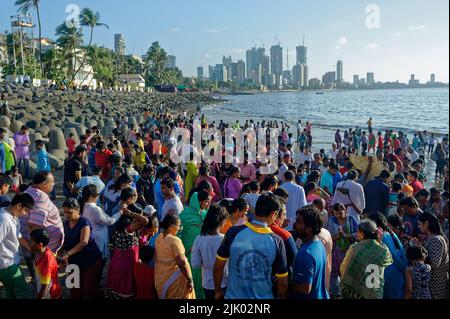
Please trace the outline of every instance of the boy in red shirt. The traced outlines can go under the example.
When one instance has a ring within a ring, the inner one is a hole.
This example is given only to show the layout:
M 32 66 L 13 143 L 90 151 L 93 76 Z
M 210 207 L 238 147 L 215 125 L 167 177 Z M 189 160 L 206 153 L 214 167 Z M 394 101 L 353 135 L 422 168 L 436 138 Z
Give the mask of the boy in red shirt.
M 109 179 L 110 175 L 111 163 L 109 162 L 109 158 L 112 154 L 111 150 L 106 149 L 106 146 L 104 141 L 98 141 L 96 145 L 95 162 L 96 166 L 98 166 L 102 168 L 102 175 L 101 177 L 102 181 L 107 182 Z
M 139 254 L 140 261 L 134 264 L 133 270 L 135 293 L 135 299 L 157 299 L 157 294 L 154 283 L 154 268 L 148 265 L 152 260 L 154 256 L 154 248 L 148 245 L 140 247 Z
M 418 180 L 418 173 L 415 171 L 409 171 L 408 179 L 409 183 L 409 184 L 413 189 L 413 196 L 415 196 L 420 190 L 424 188 L 423 184 Z
M 47 247 L 49 240 L 49 234 L 47 230 L 41 229 L 36 229 L 30 233 L 30 239 L 29 244 L 32 251 L 36 256 L 34 262 L 37 286 L 37 299 L 62 299 L 62 290 L 58 280 L 58 267 L 56 259 L 52 251 Z
M 68 156 L 70 159 L 75 151 L 76 145 L 76 143 L 73 137 L 74 137 L 74 134 L 70 132 L 69 137 L 66 141 L 66 145 L 68 149 Z

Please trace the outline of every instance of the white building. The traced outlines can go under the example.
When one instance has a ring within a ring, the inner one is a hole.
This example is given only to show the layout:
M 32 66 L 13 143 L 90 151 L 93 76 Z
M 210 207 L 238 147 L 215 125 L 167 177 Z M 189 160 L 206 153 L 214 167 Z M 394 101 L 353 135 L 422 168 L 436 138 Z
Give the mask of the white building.
M 119 75 L 119 81 L 126 86 L 131 86 L 131 90 L 136 91 L 134 90 L 141 89 L 145 89 L 145 79 L 139 74 L 123 74 Z

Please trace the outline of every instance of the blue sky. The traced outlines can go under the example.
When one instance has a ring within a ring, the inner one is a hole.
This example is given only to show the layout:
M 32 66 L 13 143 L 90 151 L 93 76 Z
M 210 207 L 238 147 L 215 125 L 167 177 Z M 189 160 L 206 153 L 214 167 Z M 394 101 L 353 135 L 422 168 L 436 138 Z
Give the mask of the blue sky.
M 412 72 L 423 82 L 428 80 L 431 73 L 435 73 L 439 81 L 449 82 L 449 0 L 347 0 L 343 1 L 323 0 L 189 0 L 173 0 L 169 1 L 151 0 L 41 0 L 44 37 L 55 38 L 54 29 L 68 17 L 65 9 L 68 4 L 77 4 L 80 8 L 88 7 L 100 12 L 104 23 L 109 24 L 110 29 L 99 29 L 95 31 L 94 40 L 97 44 L 113 48 L 113 34 L 122 32 L 126 37 L 127 53 L 141 55 L 157 39 L 169 53 L 177 56 L 177 64 L 187 76 L 195 75 L 197 66 L 220 63 L 223 55 L 231 55 L 234 60 L 245 59 L 245 50 L 254 45 L 265 45 L 267 52 L 277 34 L 284 49 L 289 48 L 289 63 L 291 69 L 295 60 L 295 47 L 301 43 L 305 33 L 310 72 L 310 77 L 321 77 L 323 73 L 332 70 L 340 58 L 344 63 L 344 79 L 351 82 L 353 73 L 365 77 L 366 72 L 374 72 L 376 80 L 406 82 Z M 15 13 L 14 0 L 0 0 L 0 32 L 9 29 L 9 16 Z M 371 4 L 378 5 L 380 21 L 379 28 L 366 28 L 366 7 Z

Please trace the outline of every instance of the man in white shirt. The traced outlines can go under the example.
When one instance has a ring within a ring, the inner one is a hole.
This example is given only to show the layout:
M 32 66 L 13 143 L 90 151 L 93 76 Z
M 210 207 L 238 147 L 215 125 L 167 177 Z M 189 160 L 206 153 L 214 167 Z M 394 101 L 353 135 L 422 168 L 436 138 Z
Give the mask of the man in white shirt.
M 330 156 L 330 158 L 334 159 L 335 161 L 336 159 L 336 157 L 338 153 L 339 152 L 337 148 L 337 144 L 335 143 L 332 144 L 332 149 L 328 152 Z
M 284 177 L 284 175 L 288 170 L 288 165 L 291 161 L 291 156 L 289 153 L 285 153 L 283 157 L 283 162 L 281 166 L 279 167 L 277 177 L 279 181 L 282 181 Z
M 161 191 L 165 199 L 164 203 L 162 207 L 162 212 L 160 212 L 160 220 L 163 220 L 166 215 L 169 214 L 176 216 L 178 216 L 184 209 L 181 201 L 174 191 L 174 181 L 171 179 L 166 179 L 161 182 Z
M 22 236 L 19 218 L 27 215 L 34 206 L 34 199 L 28 194 L 18 194 L 12 200 L 10 206 L 0 211 L 0 281 L 3 285 L 7 299 L 31 299 L 31 292 L 20 269 L 20 258 L 19 247 L 22 246 L 29 252 L 30 248 L 27 241 Z
M 313 161 L 313 156 L 311 152 L 310 151 L 309 147 L 305 147 L 304 152 L 299 155 L 299 164 L 304 164 L 306 160 L 307 161 L 310 163 L 314 162 Z
M 299 186 L 294 181 L 295 175 L 292 171 L 287 171 L 284 176 L 285 183 L 280 186 L 282 188 L 287 191 L 289 195 L 287 200 L 286 207 L 286 216 L 289 221 L 288 225 L 286 229 L 289 231 L 293 229 L 293 225 L 295 221 L 296 215 L 297 210 L 307 205 L 306 196 L 303 187 Z
M 410 146 L 407 148 L 408 154 L 409 159 L 410 157 L 411 163 L 413 163 L 419 159 L 420 159 L 420 157 L 418 153 Z

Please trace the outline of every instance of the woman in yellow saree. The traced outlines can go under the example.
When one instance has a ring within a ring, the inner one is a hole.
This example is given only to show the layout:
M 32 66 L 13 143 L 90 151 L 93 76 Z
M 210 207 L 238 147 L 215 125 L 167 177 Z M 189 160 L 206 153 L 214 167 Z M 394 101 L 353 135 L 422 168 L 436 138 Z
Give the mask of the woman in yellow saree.
M 185 250 L 181 240 L 176 235 L 181 227 L 181 222 L 179 218 L 170 214 L 165 216 L 160 226 L 163 230 L 163 233 L 157 237 L 155 245 L 155 285 L 159 299 L 195 299 L 195 294 L 191 269 L 188 261 L 185 255 Z

